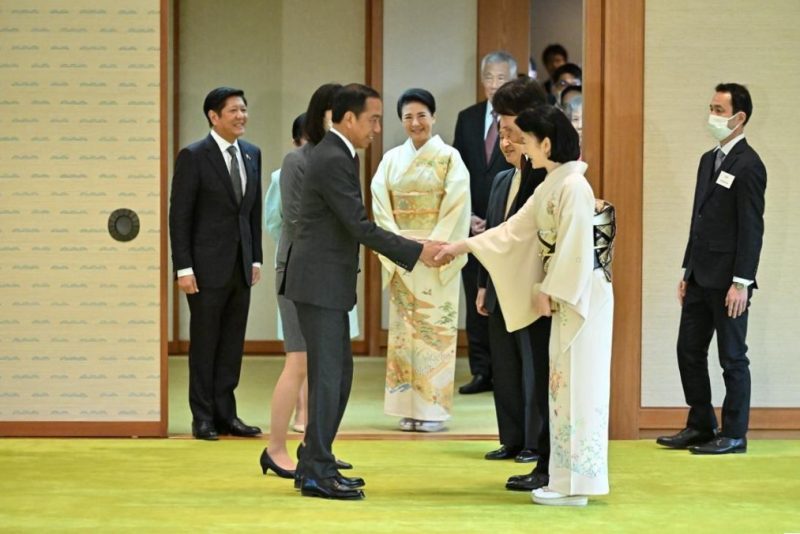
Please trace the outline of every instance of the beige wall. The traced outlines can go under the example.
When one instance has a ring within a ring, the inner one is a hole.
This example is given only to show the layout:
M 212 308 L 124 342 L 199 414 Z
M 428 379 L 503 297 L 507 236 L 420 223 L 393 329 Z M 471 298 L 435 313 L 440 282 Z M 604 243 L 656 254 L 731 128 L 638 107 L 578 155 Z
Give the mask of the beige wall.
M 0 421 L 158 421 L 160 417 L 160 351 L 159 164 L 160 134 L 159 111 L 159 2 L 155 0 L 121 0 L 112 4 L 85 1 L 3 0 L 0 15 L 0 245 Z M 118 208 L 134 209 L 142 220 L 139 237 L 127 243 L 115 242 L 107 233 L 108 214 Z
M 319 85 L 328 82 L 363 82 L 365 76 L 364 61 L 365 53 L 364 2 L 357 0 L 331 0 L 308 2 L 271 0 L 180 0 L 179 56 L 180 60 L 180 142 L 182 146 L 206 135 L 208 128 L 202 113 L 202 102 L 207 92 L 215 86 L 230 85 L 245 89 L 249 107 L 249 121 L 245 138 L 262 149 L 262 185 L 265 194 L 273 170 L 280 167 L 283 157 L 291 148 L 291 124 L 295 117 L 306 109 L 310 96 Z M 253 289 L 247 333 L 247 340 L 276 339 L 276 306 L 272 263 L 274 244 L 265 231 L 263 240 L 265 264 L 263 281 Z M 180 298 L 181 339 L 188 339 L 189 312 L 184 298 Z M 247 16 L 225 17 L 221 13 L 242 12 Z M 363 303 L 363 279 L 359 280 L 359 301 Z
M 541 56 L 544 49 L 549 44 L 558 43 L 565 47 L 569 55 L 569 61 L 582 67 L 583 41 L 583 0 L 531 0 L 531 56 L 536 60 L 538 80 L 543 84 L 548 78 L 548 74 L 541 60 Z
M 800 223 L 797 216 L 800 185 L 790 171 L 800 140 L 794 104 L 800 89 L 800 4 L 795 0 L 771 0 L 767 3 L 744 0 L 707 0 L 703 2 L 666 0 L 649 0 L 646 7 L 645 50 L 645 124 L 642 404 L 646 406 L 683 406 L 683 397 L 676 363 L 675 348 L 680 310 L 674 297 L 688 232 L 699 155 L 716 145 L 704 127 L 714 86 L 720 81 L 736 81 L 748 86 L 754 101 L 754 114 L 746 129 L 747 139 L 764 161 L 768 174 L 765 238 L 758 275 L 759 289 L 752 300 L 748 337 L 752 376 L 752 406 L 771 407 L 800 406 L 800 399 L 796 309 L 800 294 L 797 274 L 800 261 Z M 724 391 L 715 345 L 709 354 L 715 405 L 720 405 Z
M 421 0 L 391 0 L 384 3 L 384 123 L 383 146 L 384 152 L 404 142 L 407 136 L 396 113 L 396 101 L 407 88 L 420 87 L 432 92 L 437 101 L 436 122 L 432 133 L 439 134 L 446 143 L 452 143 L 457 115 L 463 109 L 475 103 L 474 83 L 477 67 L 477 0 L 440 0 L 436 2 Z M 382 300 L 382 328 L 388 328 L 388 296 L 385 290 Z M 459 329 L 464 327 L 464 300 L 462 295 L 459 317 Z

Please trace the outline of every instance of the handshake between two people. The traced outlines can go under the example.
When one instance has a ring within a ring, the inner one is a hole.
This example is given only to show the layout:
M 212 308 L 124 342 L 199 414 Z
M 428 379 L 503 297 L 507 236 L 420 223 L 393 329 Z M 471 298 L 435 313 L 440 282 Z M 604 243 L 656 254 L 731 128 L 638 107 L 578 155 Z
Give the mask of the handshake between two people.
M 419 259 L 428 267 L 434 268 L 443 266 L 449 264 L 456 257 L 469 251 L 464 241 L 453 243 L 448 243 L 440 241 L 424 240 L 419 240 L 423 245 L 423 249 Z

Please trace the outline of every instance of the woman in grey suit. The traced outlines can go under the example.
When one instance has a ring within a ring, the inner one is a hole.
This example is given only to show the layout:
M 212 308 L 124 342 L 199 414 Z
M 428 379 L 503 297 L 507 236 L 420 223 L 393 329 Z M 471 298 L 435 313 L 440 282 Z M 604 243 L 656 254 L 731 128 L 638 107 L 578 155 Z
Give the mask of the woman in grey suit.
M 263 474 L 270 468 L 282 478 L 293 478 L 295 466 L 286 448 L 286 440 L 290 419 L 300 392 L 306 379 L 307 365 L 306 344 L 301 332 L 294 303 L 279 293 L 277 297 L 282 325 L 286 358 L 283 370 L 276 384 L 272 399 L 269 446 L 263 450 L 260 461 Z M 295 227 L 299 210 L 303 178 L 309 153 L 324 136 L 331 123 L 331 104 L 335 93 L 341 86 L 337 84 L 326 84 L 319 87 L 312 96 L 306 113 L 303 135 L 306 143 L 286 155 L 281 168 L 279 184 L 280 192 L 281 228 L 276 257 L 276 289 L 280 288 L 290 248 L 294 238 Z

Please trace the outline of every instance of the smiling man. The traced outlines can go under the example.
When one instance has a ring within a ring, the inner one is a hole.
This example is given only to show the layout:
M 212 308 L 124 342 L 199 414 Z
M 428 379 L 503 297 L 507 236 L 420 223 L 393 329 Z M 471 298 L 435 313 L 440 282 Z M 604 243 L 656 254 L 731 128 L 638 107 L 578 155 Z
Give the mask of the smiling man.
M 248 117 L 246 100 L 242 90 L 227 87 L 213 89 L 206 97 L 203 109 L 211 130 L 207 137 L 182 149 L 177 157 L 172 185 L 169 219 L 173 261 L 178 287 L 186 294 L 190 309 L 189 398 L 193 417 L 192 432 L 197 439 L 216 440 L 219 434 L 254 436 L 260 434 L 260 428 L 247 425 L 238 418 L 234 393 L 239 381 L 251 286 L 259 282 L 262 257 L 261 232 L 261 154 L 259 148 L 239 139 L 244 134 Z
M 381 130 L 382 104 L 379 94 L 372 88 L 359 84 L 351 84 L 342 88 L 334 97 L 332 107 L 332 128 L 311 152 L 305 176 L 295 238 L 289 250 L 283 286 L 280 291 L 295 303 L 302 333 L 307 345 L 307 358 L 309 398 L 305 445 L 300 451 L 295 476 L 303 495 L 336 499 L 362 499 L 364 482 L 362 478 L 342 476 L 338 471 L 332 445 L 347 404 L 352 383 L 353 363 L 350 341 L 348 312 L 356 304 L 356 287 L 359 262 L 359 244 L 364 244 L 410 272 L 419 260 L 431 267 L 443 264 L 433 260 L 440 248 L 440 243 L 412 241 L 382 229 L 368 219 L 362 199 L 357 148 L 367 148 Z

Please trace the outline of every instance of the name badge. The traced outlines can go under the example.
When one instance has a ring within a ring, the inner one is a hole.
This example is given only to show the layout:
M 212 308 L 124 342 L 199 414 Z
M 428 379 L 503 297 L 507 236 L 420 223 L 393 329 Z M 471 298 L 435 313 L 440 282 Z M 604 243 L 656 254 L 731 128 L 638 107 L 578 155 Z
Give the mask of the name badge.
M 724 171 L 722 171 L 717 179 L 716 183 L 730 190 L 730 188 L 735 178 L 735 176 Z

